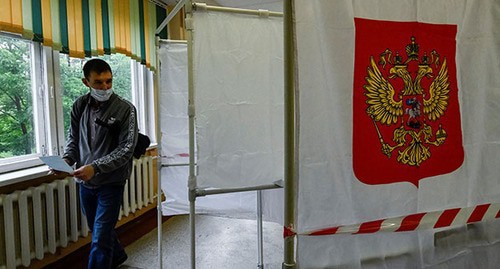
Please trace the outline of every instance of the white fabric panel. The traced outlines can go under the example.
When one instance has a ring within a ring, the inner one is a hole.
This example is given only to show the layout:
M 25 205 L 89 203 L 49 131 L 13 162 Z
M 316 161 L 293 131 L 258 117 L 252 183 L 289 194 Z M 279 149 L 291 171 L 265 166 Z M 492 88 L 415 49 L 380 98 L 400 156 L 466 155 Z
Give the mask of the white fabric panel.
M 159 54 L 161 66 L 160 75 L 160 120 L 162 137 L 161 146 L 163 163 L 188 163 L 189 145 L 189 134 L 187 109 L 188 103 L 188 86 L 187 47 L 186 43 L 173 43 L 162 41 L 159 50 Z
M 187 107 L 188 103 L 187 68 L 187 45 L 182 43 L 174 43 L 161 41 L 159 51 L 161 65 L 160 74 L 160 114 L 162 138 L 162 163 L 167 164 L 188 164 L 189 142 L 189 137 Z M 256 216 L 256 192 L 250 192 L 215 195 L 196 198 L 196 213 L 202 213 L 222 215 L 229 215 L 233 217 L 241 216 L 247 218 Z M 162 215 L 176 215 L 189 213 L 188 187 L 189 167 L 175 167 L 163 167 L 161 171 L 162 189 L 166 197 L 162 205 Z M 283 207 L 283 189 L 263 191 L 263 214 L 266 220 L 282 223 Z
M 257 16 L 248 16 L 215 12 L 196 12 L 194 16 L 194 67 L 196 120 L 198 148 L 198 186 L 203 187 L 244 187 L 268 184 L 283 178 L 283 47 L 282 18 L 261 18 Z
M 410 214 L 500 201 L 500 168 L 497 163 L 500 152 L 500 118 L 492 116 L 500 112 L 500 64 L 500 35 L 496 27 L 499 23 L 500 1 L 474 1 L 392 0 L 384 1 L 320 0 L 316 1 L 296 0 L 295 7 L 297 38 L 298 81 L 299 101 L 299 176 L 297 206 L 297 226 L 298 232 L 339 225 L 345 225 Z M 367 18 L 380 20 L 411 21 L 458 25 L 457 46 L 457 72 L 465 157 L 463 165 L 452 173 L 422 180 L 418 188 L 407 182 L 382 185 L 368 185 L 360 182 L 353 174 L 352 161 L 352 152 L 354 41 L 355 33 L 353 17 Z M 498 258 L 493 258 L 494 250 L 498 251 L 498 220 L 477 234 L 469 231 L 469 239 L 458 240 L 456 244 L 437 248 L 433 246 L 436 230 L 393 234 L 320 236 L 316 237 L 298 236 L 298 260 L 300 268 L 471 268 L 473 264 L 487 264 L 483 268 L 491 268 L 498 263 Z M 491 239 L 477 243 L 476 235 L 490 235 Z
M 187 65 L 187 44 L 162 41 L 159 51 L 161 64 L 160 103 L 160 114 L 162 137 L 162 164 L 189 164 L 189 133 L 187 108 L 188 104 Z M 187 182 L 189 175 L 189 167 L 183 167 L 165 167 L 161 168 L 162 189 L 166 197 L 162 207 L 162 215 L 189 214 L 188 186 Z M 224 215 L 229 214 L 256 213 L 256 195 L 252 192 L 210 196 L 197 198 L 196 205 L 196 213 L 207 213 Z

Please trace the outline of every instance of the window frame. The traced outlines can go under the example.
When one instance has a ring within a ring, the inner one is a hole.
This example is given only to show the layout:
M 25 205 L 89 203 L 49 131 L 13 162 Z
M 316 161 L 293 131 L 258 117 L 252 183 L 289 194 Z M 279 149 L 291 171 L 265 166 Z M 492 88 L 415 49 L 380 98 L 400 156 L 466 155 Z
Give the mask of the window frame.
M 149 70 L 144 66 L 142 67 L 146 70 L 145 91 L 144 90 L 145 98 L 145 106 L 142 111 L 145 113 L 145 122 L 147 122 L 147 133 L 151 140 L 152 144 L 157 143 L 157 112 L 156 114 L 157 108 L 157 98 L 159 98 L 159 93 L 155 91 L 155 79 L 156 74 L 150 70 Z
M 52 50 L 52 58 L 55 63 L 52 65 L 53 69 L 52 70 L 54 86 L 54 96 L 56 121 L 57 125 L 53 127 L 57 130 L 53 132 L 58 135 L 55 137 L 57 143 L 52 154 L 58 155 L 62 155 L 64 153 L 65 141 L 66 143 L 64 120 L 63 103 L 62 96 L 63 94 L 61 80 L 60 55 L 60 52 Z
M 44 73 L 47 69 L 45 65 L 43 45 L 32 41 L 22 40 L 29 43 L 30 47 L 30 76 L 32 80 L 31 86 L 33 113 L 33 132 L 35 140 L 35 148 L 36 152 L 31 154 L 16 156 L 0 159 L 0 170 L 4 173 L 15 171 L 40 165 L 42 164 L 41 160 L 38 157 L 46 154 L 48 146 L 48 132 L 46 127 L 45 118 L 48 114 L 45 110 L 46 104 L 43 96 L 47 93 L 47 87 L 44 77 L 47 77 Z M 3 35 L 12 38 L 23 39 L 19 36 L 1 33 Z
M 0 186 L 2 180 L 8 179 L 10 174 L 14 175 L 24 169 L 39 167 L 44 163 L 37 157 L 48 155 L 63 155 L 66 141 L 65 137 L 61 79 L 60 52 L 36 42 L 25 40 L 30 43 L 31 76 L 32 82 L 31 86 L 33 103 L 33 131 L 35 139 L 36 153 L 0 159 Z M 136 106 L 138 118 L 138 125 L 141 132 L 150 136 L 151 140 L 155 141 L 156 135 L 154 78 L 154 73 L 136 61 L 129 58 L 131 66 L 131 75 L 132 103 Z M 22 39 L 22 37 L 6 34 L 6 36 Z

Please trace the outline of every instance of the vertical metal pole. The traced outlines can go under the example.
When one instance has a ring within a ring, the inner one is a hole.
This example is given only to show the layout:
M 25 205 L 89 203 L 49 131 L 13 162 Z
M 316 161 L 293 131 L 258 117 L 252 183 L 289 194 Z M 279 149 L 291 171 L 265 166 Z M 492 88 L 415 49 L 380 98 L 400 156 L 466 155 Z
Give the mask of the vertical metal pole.
M 284 118 L 285 124 L 284 129 L 285 137 L 284 154 L 285 152 L 284 173 L 284 226 L 291 229 L 295 229 L 295 209 L 296 181 L 296 169 L 295 171 L 296 158 L 295 154 L 296 150 L 296 144 L 295 91 L 295 79 L 294 34 L 295 36 L 293 22 L 294 18 L 293 9 L 294 0 L 284 0 L 284 22 L 284 88 L 284 107 L 285 113 Z M 288 236 L 284 238 L 284 261 L 281 268 L 296 268 L 295 253 L 295 236 Z
M 262 207 L 262 190 L 258 190 L 257 193 L 257 221 L 258 241 L 258 268 L 263 269 L 264 269 L 263 254 L 263 228 Z
M 195 233 L 195 199 L 191 199 L 192 194 L 190 190 L 190 213 L 189 217 L 190 227 L 190 245 L 191 249 L 190 256 L 191 268 L 194 269 L 196 268 L 196 258 L 195 245 L 196 241 L 195 238 L 196 234 Z
M 188 185 L 189 191 L 190 213 L 189 221 L 190 221 L 191 252 L 190 256 L 191 262 L 191 268 L 195 269 L 196 265 L 196 258 L 195 245 L 196 241 L 195 226 L 195 212 L 196 190 L 195 157 L 195 125 L 194 121 L 195 117 L 194 83 L 193 52 L 193 20 L 192 1 L 188 0 L 185 4 L 185 19 L 187 43 L 188 63 L 188 105 L 189 127 L 189 174 Z
M 156 116 L 156 129 L 157 151 L 158 158 L 156 158 L 157 162 L 158 179 L 157 182 L 157 214 L 158 246 L 158 268 L 162 269 L 162 206 L 161 199 L 162 195 L 161 180 L 162 156 L 161 151 L 161 122 L 158 116 Z M 157 69 L 154 81 L 154 99 L 156 104 L 155 110 L 157 110 L 155 114 L 159 115 L 158 111 L 160 108 L 159 92 L 160 66 L 159 54 L 160 38 L 156 35 L 156 65 Z
M 161 199 L 162 195 L 161 184 L 161 155 L 157 158 L 158 172 L 158 182 L 157 189 L 158 187 L 157 196 L 157 226 L 158 234 L 157 232 L 158 240 L 158 269 L 162 269 L 162 260 L 163 256 L 162 249 L 162 206 Z
M 162 269 L 162 244 L 161 240 L 162 236 L 162 219 L 161 196 L 161 172 L 162 166 L 161 143 L 161 121 L 159 120 L 159 116 L 157 116 L 156 119 L 157 126 L 157 130 L 156 134 L 158 147 L 158 163 L 157 161 L 158 169 L 158 193 L 157 197 L 158 201 L 157 211 L 158 223 L 158 258 L 159 268 Z M 156 36 L 156 50 L 157 74 L 158 74 L 155 81 L 155 85 L 156 115 L 159 115 L 158 111 L 160 107 L 160 103 L 159 99 L 160 95 L 158 94 L 159 88 L 159 79 L 160 69 L 159 52 L 160 40 L 159 35 L 162 30 L 167 26 L 171 19 L 175 16 L 185 3 L 186 0 L 182 0 L 178 2 L 172 11 L 156 30 L 155 32 Z M 190 155 L 193 156 L 194 154 Z

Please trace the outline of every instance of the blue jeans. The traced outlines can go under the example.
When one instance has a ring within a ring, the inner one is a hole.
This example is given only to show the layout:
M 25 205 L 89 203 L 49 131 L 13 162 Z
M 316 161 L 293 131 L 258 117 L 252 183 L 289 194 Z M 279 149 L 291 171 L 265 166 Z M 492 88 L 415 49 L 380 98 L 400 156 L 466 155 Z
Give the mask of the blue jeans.
M 86 217 L 88 225 L 92 233 L 92 238 L 90 254 L 88 264 L 88 268 L 97 269 L 109 269 L 118 260 L 123 258 L 126 254 L 118 239 L 117 235 L 114 228 L 118 220 L 120 209 L 123 199 L 124 186 L 101 186 L 95 189 L 89 189 L 80 184 L 80 199 L 82 210 Z

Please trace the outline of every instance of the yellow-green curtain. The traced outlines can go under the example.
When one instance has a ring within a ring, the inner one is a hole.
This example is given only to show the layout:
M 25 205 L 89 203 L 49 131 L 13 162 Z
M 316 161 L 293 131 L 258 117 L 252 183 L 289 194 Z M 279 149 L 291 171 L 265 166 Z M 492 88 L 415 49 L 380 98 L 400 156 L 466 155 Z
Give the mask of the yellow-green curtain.
M 69 42 L 68 44 L 69 48 L 69 55 L 72 57 L 85 58 L 83 33 L 85 30 L 83 27 L 82 0 L 66 0 L 67 8 L 67 21 L 68 29 L 67 33 Z
M 0 30 L 21 35 L 25 38 L 39 42 L 56 50 L 74 57 L 81 58 L 118 52 L 126 55 L 154 70 L 156 63 L 155 31 L 157 26 L 156 15 L 159 8 L 147 0 L 0 0 Z
M 149 2 L 148 5 L 147 14 L 145 11 L 145 18 L 149 18 L 149 23 L 148 21 L 149 28 L 147 29 L 148 33 L 147 37 L 147 41 L 149 45 L 146 49 L 146 65 L 151 67 L 153 70 L 156 66 L 157 61 L 156 56 L 156 40 L 153 38 L 149 38 L 150 36 L 154 36 L 157 28 L 162 22 L 157 22 L 157 11 L 159 10 L 165 14 L 166 14 L 166 10 L 155 5 Z
M 59 2 L 57 1 L 50 1 L 51 26 L 52 30 L 52 46 L 55 50 L 60 51 L 62 50 L 61 33 L 60 24 L 61 26 L 60 19 L 60 11 Z
M 22 2 L 18 0 L 0 0 L 0 30 L 3 31 L 23 34 L 22 8 Z
M 52 22 L 52 18 L 54 18 L 53 14 L 51 14 L 52 10 L 51 9 L 51 2 L 49 1 L 41 1 L 41 14 L 48 14 L 45 16 L 41 16 L 42 21 L 43 35 L 43 44 L 46 46 L 50 46 L 50 48 L 53 44 Z
M 150 25 L 149 19 L 150 21 L 149 14 L 149 10 L 151 3 L 147 2 L 143 2 L 143 9 L 144 15 L 143 13 L 144 23 L 144 36 L 146 37 L 150 35 L 150 28 L 149 23 Z M 145 38 L 144 43 L 144 55 L 141 56 L 145 59 L 144 65 L 145 63 L 147 67 L 151 67 L 150 59 L 150 40 L 147 38 Z

